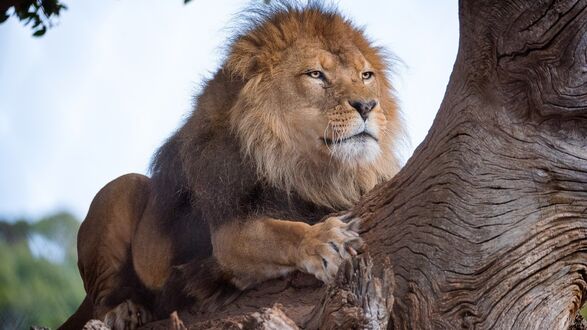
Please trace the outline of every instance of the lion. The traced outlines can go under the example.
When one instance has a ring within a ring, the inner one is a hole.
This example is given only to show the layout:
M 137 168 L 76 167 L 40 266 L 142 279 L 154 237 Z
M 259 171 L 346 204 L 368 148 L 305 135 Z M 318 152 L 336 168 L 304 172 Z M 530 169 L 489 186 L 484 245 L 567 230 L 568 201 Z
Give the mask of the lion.
M 248 22 L 254 22 L 231 40 L 224 63 L 207 83 L 196 100 L 195 109 L 186 121 L 155 153 L 150 178 L 137 174 L 124 175 L 107 184 L 94 198 L 78 235 L 79 268 L 87 295 L 78 310 L 61 328 L 79 328 L 90 318 L 102 319 L 114 329 L 135 328 L 150 321 L 167 316 L 170 311 L 191 306 L 208 309 L 231 300 L 240 292 L 263 281 L 299 271 L 311 274 L 325 283 L 332 282 L 341 263 L 359 251 L 364 244 L 359 235 L 359 221 L 346 211 L 376 185 L 392 178 L 400 168 L 396 149 L 402 130 L 398 106 L 389 77 L 389 64 L 383 49 L 373 46 L 362 31 L 334 9 L 315 5 L 274 4 L 262 10 L 255 10 Z

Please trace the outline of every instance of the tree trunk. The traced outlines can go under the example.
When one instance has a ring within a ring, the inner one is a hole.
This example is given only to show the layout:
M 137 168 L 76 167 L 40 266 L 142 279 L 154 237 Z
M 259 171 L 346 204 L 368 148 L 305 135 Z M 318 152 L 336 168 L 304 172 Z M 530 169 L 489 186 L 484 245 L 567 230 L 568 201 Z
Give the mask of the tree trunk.
M 364 221 L 362 232 L 374 265 L 372 276 L 368 258 L 353 265 L 347 264 L 335 287 L 323 288 L 303 274 L 288 280 L 272 281 L 246 293 L 224 311 L 211 314 L 184 314 L 183 321 L 192 328 L 252 313 L 274 305 L 300 326 L 325 328 L 345 325 L 378 329 L 388 317 L 390 329 L 437 328 L 564 329 L 569 327 L 582 304 L 587 280 L 587 0 L 460 0 L 460 43 L 458 55 L 443 103 L 429 134 L 400 173 L 391 181 L 375 189 L 354 210 Z M 360 321 L 348 323 L 344 315 Z
M 369 195 L 357 208 L 366 221 L 363 234 L 376 261 L 388 256 L 395 270 L 395 305 L 391 316 L 395 328 L 444 328 L 563 329 L 568 327 L 582 304 L 587 283 L 587 62 L 587 1 L 501 1 L 463 0 L 460 4 L 461 36 L 458 56 L 443 104 L 427 137 L 403 170 L 393 181 Z

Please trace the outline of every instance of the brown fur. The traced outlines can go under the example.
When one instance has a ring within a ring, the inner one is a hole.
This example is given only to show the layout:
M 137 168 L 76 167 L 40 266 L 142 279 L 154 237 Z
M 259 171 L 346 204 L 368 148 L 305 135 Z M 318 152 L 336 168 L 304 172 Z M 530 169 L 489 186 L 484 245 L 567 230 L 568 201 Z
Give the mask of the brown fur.
M 128 191 L 109 190 L 98 194 L 79 233 L 80 267 L 94 316 L 103 317 L 108 310 L 112 323 L 145 321 L 128 321 L 122 313 L 140 311 L 154 303 L 150 295 L 158 297 L 157 314 L 195 303 L 209 309 L 221 297 L 232 299 L 238 291 L 266 279 L 280 276 L 295 270 L 308 272 L 327 282 L 333 278 L 340 263 L 362 245 L 357 233 L 357 222 L 334 217 L 318 222 L 330 213 L 347 209 L 375 185 L 391 178 L 400 168 L 394 152 L 401 127 L 387 71 L 388 65 L 380 49 L 372 46 L 360 30 L 334 11 L 311 5 L 304 7 L 278 4 L 248 18 L 255 23 L 244 33 L 235 37 L 223 66 L 207 84 L 197 100 L 197 107 L 187 121 L 160 149 L 154 157 L 151 181 L 138 175 L 119 178 L 109 185 Z M 373 110 L 363 116 L 351 104 L 356 101 L 375 101 Z M 133 181 L 143 182 L 140 190 L 131 190 Z M 127 294 L 121 287 L 135 288 Z
M 370 190 L 377 183 L 391 178 L 399 168 L 394 149 L 400 128 L 396 103 L 391 93 L 390 84 L 386 77 L 387 66 L 379 48 L 372 47 L 360 31 L 339 15 L 311 10 L 280 12 L 263 24 L 236 40 L 224 69 L 234 76 L 241 77 L 248 80 L 235 104 L 227 110 L 230 122 L 229 127 L 239 138 L 243 153 L 250 156 L 254 161 L 258 175 L 269 183 L 286 191 L 294 191 L 304 198 L 316 204 L 334 208 L 349 208 L 366 191 Z M 344 125 L 348 118 L 356 115 L 355 110 L 340 106 L 340 98 L 360 98 L 377 97 L 382 104 L 377 110 L 378 119 L 384 127 L 382 134 L 384 148 L 382 154 L 375 162 L 366 164 L 354 164 L 330 162 L 328 154 L 313 154 L 313 150 L 304 150 L 305 146 L 314 144 L 315 136 L 307 137 L 300 134 L 312 126 L 323 132 L 327 127 L 322 120 L 307 120 L 318 115 L 336 124 Z M 291 93 L 300 88 L 300 80 L 291 78 L 318 61 L 325 68 L 332 68 L 336 74 L 346 74 L 333 67 L 342 65 L 358 71 L 364 67 L 364 59 L 370 64 L 377 76 L 378 87 L 371 91 L 349 81 L 342 81 L 330 91 L 325 93 L 326 101 L 320 94 L 320 109 L 323 113 L 300 111 L 308 101 L 307 93 Z

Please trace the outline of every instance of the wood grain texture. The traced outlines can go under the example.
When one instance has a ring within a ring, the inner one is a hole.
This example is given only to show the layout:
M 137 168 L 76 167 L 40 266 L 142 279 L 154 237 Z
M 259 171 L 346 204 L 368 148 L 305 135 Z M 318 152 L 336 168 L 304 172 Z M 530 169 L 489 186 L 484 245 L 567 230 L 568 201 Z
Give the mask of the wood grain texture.
M 396 276 L 396 302 L 392 315 L 394 328 L 409 328 L 415 325 L 425 328 L 538 328 L 561 329 L 569 326 L 582 302 L 586 286 L 587 248 L 587 94 L 585 52 L 587 21 L 587 1 L 489 1 L 461 1 L 461 43 L 453 74 L 442 106 L 427 138 L 397 177 L 371 194 L 357 210 L 367 220 L 363 233 L 375 260 L 390 257 Z
M 373 263 L 371 257 L 366 253 L 343 263 L 334 284 L 328 286 L 327 290 L 303 324 L 303 328 L 308 329 L 361 329 L 378 330 L 387 328 L 391 309 L 394 301 L 393 290 L 395 284 L 393 272 L 389 259 L 385 260 L 383 266 L 379 267 L 380 274 L 373 274 Z

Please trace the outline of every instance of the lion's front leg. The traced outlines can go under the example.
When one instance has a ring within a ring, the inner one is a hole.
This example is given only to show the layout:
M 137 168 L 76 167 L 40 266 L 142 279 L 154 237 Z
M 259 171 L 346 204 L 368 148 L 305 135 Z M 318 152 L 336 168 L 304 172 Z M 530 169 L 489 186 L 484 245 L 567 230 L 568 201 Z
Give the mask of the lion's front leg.
M 232 275 L 232 281 L 239 289 L 245 289 L 256 283 L 272 278 L 281 276 L 295 270 L 300 270 L 314 275 L 324 282 L 329 283 L 333 281 L 341 263 L 355 254 L 357 249 L 362 248 L 363 242 L 358 233 L 358 221 L 353 221 L 346 223 L 339 217 L 330 217 L 326 221 L 311 225 L 302 222 L 263 218 L 248 220 L 243 223 L 233 223 L 225 224 L 212 232 L 212 239 L 214 256 L 221 267 Z

